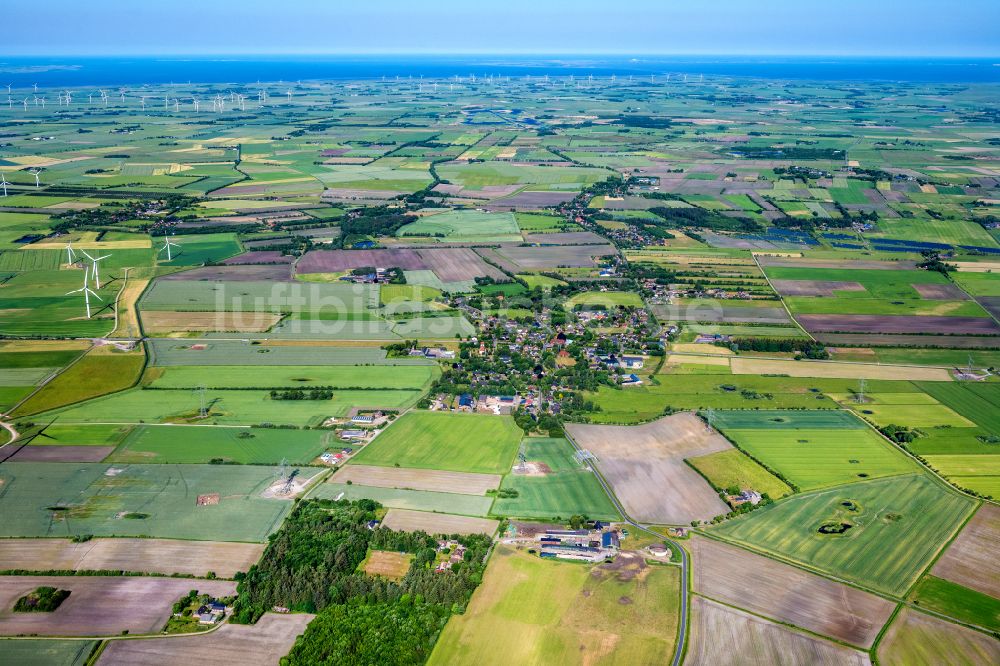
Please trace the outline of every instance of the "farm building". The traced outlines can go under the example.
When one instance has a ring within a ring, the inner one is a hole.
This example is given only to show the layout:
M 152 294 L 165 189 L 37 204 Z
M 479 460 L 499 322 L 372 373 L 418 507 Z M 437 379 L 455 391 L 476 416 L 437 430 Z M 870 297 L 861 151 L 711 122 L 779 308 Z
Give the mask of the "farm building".
M 620 367 L 630 369 L 639 369 L 643 368 L 645 359 L 643 357 L 631 356 L 622 356 L 620 363 Z
M 568 559 L 592 562 L 602 561 L 617 554 L 619 547 L 619 535 L 617 531 L 611 529 L 603 530 L 547 530 L 539 535 L 540 557 L 547 558 Z
M 621 378 L 621 386 L 637 386 L 642 384 L 643 382 L 641 378 L 634 374 L 630 374 Z

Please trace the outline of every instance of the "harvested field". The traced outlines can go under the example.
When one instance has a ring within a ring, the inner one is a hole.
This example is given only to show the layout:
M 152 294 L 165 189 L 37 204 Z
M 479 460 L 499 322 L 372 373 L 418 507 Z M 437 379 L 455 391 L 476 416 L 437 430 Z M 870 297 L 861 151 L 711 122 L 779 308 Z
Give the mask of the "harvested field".
M 909 346 L 922 347 L 933 347 L 963 349 L 977 349 L 981 348 L 994 349 L 1000 348 L 1000 337 L 941 335 L 881 335 L 859 334 L 836 334 L 824 333 L 815 335 L 817 340 L 827 344 L 859 345 L 885 347 L 905 347 Z
M 47 445 L 45 446 L 26 446 L 8 459 L 13 462 L 99 462 L 109 455 L 116 448 L 112 446 L 103 446 Z
M 338 483 L 324 483 L 315 488 L 310 496 L 326 499 L 346 499 L 350 500 L 367 499 L 375 500 L 387 508 L 481 517 L 487 517 L 494 502 L 493 496 L 475 495 L 453 493 L 368 486 L 356 483 L 350 485 Z
M 145 577 L 33 576 L 0 576 L 0 635 L 32 634 L 66 636 L 117 635 L 126 630 L 133 634 L 160 632 L 171 612 L 172 604 L 193 589 L 215 596 L 230 596 L 236 592 L 236 582 Z M 49 586 L 72 591 L 70 596 L 52 613 L 14 613 L 11 609 L 18 598 L 40 586 Z
M 508 246 L 499 248 L 494 252 L 516 266 L 518 271 L 566 267 L 595 267 L 599 264 L 594 258 L 617 254 L 617 249 L 609 244 L 603 245 L 580 245 L 512 247 Z
M 478 495 L 483 495 L 488 490 L 499 488 L 501 475 L 442 471 L 436 470 L 357 465 L 352 464 L 342 468 L 328 481 L 332 483 L 345 483 L 350 482 L 369 486 Z
M 0 567 L 5 569 L 40 570 L 109 570 L 173 575 L 180 574 L 203 576 L 210 571 L 223 578 L 232 578 L 237 571 L 246 571 L 261 557 L 265 544 L 137 538 L 95 538 L 83 543 L 75 543 L 67 539 L 53 538 L 13 539 L 0 539 Z
M 1000 642 L 989 636 L 924 614 L 904 606 L 880 643 L 877 652 L 879 663 L 888 666 L 910 666 L 916 664 L 945 664 L 969 666 L 983 666 L 1000 663 Z
M 374 249 L 372 250 L 314 250 L 305 254 L 296 266 L 296 272 L 301 274 L 312 273 L 338 273 L 363 267 L 396 267 L 406 270 L 423 270 L 428 268 L 416 250 L 406 249 Z
M 796 316 L 798 321 L 809 332 L 830 332 L 893 333 L 915 333 L 994 335 L 1000 334 L 1000 328 L 994 320 L 984 317 L 959 317 L 920 315 L 860 315 L 805 314 Z
M 634 519 L 661 524 L 686 524 L 693 520 L 709 520 L 716 515 L 727 512 L 728 508 L 703 478 L 685 463 L 683 459 L 731 449 L 729 442 L 691 413 L 682 413 L 662 418 L 654 422 L 638 426 L 611 426 L 567 424 L 566 431 L 579 447 L 594 453 L 598 457 L 597 467 L 612 486 L 627 513 Z
M 535 234 L 524 234 L 525 242 L 541 245 L 607 245 L 607 239 L 592 232 L 582 231 L 584 232 L 570 232 Z
M 259 265 L 272 264 L 290 264 L 294 262 L 294 257 L 290 255 L 285 255 L 278 251 L 250 251 L 225 260 L 224 265 L 248 265 L 255 264 Z
M 784 666 L 871 666 L 867 654 L 830 642 L 825 641 L 697 596 L 692 599 L 692 622 L 690 632 L 690 644 L 684 664 L 694 666 L 771 666 L 778 663 Z
M 793 377 L 806 377 L 827 378 L 932 381 L 952 381 L 952 376 L 947 369 L 926 367 L 881 365 L 862 363 L 781 360 L 735 357 L 730 360 L 733 375 L 785 375 Z
M 574 198 L 576 192 L 536 191 L 523 191 L 516 194 L 496 200 L 486 206 L 489 208 L 506 210 L 511 209 L 518 209 L 531 210 L 540 209 L 561 204 Z
M 996 549 L 1000 539 L 1000 507 L 988 504 L 984 504 L 934 565 L 931 574 L 955 582 L 1000 599 L 1000 558 L 997 558 Z
M 422 250 L 404 249 L 343 250 L 316 250 L 308 252 L 296 265 L 296 272 L 300 274 L 317 273 L 337 273 L 364 267 L 397 267 L 407 271 L 432 270 L 442 282 L 453 282 L 471 280 L 477 277 L 487 276 L 496 279 L 506 279 L 504 274 L 485 262 L 473 250 L 466 248 L 435 248 Z
M 779 621 L 791 624 L 865 648 L 871 647 L 881 628 L 888 620 L 895 608 L 895 603 L 869 593 L 811 574 L 799 569 L 741 549 L 696 535 L 686 545 L 692 554 L 694 590 L 701 594 Z
M 913 284 L 912 286 L 919 294 L 921 298 L 929 300 L 942 300 L 946 301 L 961 300 L 965 300 L 969 297 L 962 289 L 953 284 Z
M 111 334 L 115 337 L 138 338 L 142 336 L 139 324 L 137 308 L 137 302 L 151 280 L 133 278 L 128 280 L 127 284 L 118 296 L 117 304 L 119 320 L 118 327 Z
M 432 271 L 444 282 L 456 282 L 472 280 L 478 277 L 491 277 L 498 280 L 508 279 L 501 271 L 483 261 L 481 257 L 472 250 L 467 248 L 443 248 L 418 251 L 427 268 Z
M 730 304 L 723 300 L 705 300 L 694 302 L 686 302 L 678 301 L 669 305 L 656 305 L 652 307 L 654 314 L 663 321 L 685 321 L 718 323 L 722 322 L 772 324 L 787 324 L 791 321 L 785 309 L 779 305 L 772 307 L 749 307 Z
M 771 280 L 771 286 L 783 296 L 816 296 L 831 297 L 835 296 L 837 291 L 862 292 L 866 291 L 863 285 L 857 282 L 838 281 L 802 280 Z
M 216 281 L 237 282 L 260 281 L 292 281 L 290 266 L 284 264 L 262 265 L 247 264 L 245 265 L 224 265 L 208 266 L 180 272 L 158 278 L 158 280 L 169 281 Z M 238 258 L 245 256 L 239 254 Z
M 994 317 L 1000 317 L 1000 297 L 988 296 L 980 296 L 975 299 L 978 303 Z
M 497 520 L 416 511 L 400 509 L 390 509 L 382 522 L 382 526 L 399 531 L 423 531 L 431 535 L 440 534 L 477 534 L 481 533 L 492 535 L 496 530 L 499 524 Z
M 110 641 L 98 662 L 103 666 L 160 666 L 164 664 L 185 664 L 208 663 L 218 666 L 272 666 L 288 653 L 298 636 L 302 634 L 314 615 L 308 614 L 282 614 L 266 613 L 255 625 L 226 624 L 208 635 L 139 640 Z
M 407 573 L 414 558 L 414 554 L 375 550 L 370 552 L 360 568 L 367 574 L 381 577 L 396 581 L 402 579 Z
M 913 270 L 917 268 L 915 262 L 909 261 L 863 261 L 826 260 L 771 256 L 762 254 L 757 256 L 758 263 L 764 267 L 806 268 L 821 269 L 842 269 L 847 268 L 869 270 Z
M 281 315 L 268 312 L 185 312 L 163 311 L 142 311 L 143 328 L 148 333 L 193 332 L 266 332 L 281 320 Z

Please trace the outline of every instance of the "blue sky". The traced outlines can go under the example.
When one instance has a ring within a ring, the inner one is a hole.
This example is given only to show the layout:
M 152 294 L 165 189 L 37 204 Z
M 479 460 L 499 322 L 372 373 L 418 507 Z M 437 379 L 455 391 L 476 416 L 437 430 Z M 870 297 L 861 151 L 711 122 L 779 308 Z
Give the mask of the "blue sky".
M 186 0 L 9 0 L 2 11 L 3 25 L 0 53 L 7 55 L 397 53 L 552 53 L 908 55 L 1000 56 L 1000 0 L 838 0 L 834 2 L 804 2 L 800 0 L 634 0 L 616 3 L 605 0 L 505 0 L 499 3 L 470 0 Z

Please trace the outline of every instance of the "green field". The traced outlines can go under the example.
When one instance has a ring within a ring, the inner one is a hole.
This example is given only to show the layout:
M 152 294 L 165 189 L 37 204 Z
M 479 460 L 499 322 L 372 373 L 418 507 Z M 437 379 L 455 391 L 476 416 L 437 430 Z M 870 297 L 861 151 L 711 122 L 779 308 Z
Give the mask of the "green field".
M 411 390 L 336 390 L 331 400 L 272 400 L 266 390 L 221 390 L 209 389 L 205 393 L 209 424 L 248 425 L 267 424 L 302 426 L 317 425 L 330 416 L 346 416 L 354 407 L 369 408 L 400 409 L 412 406 L 422 393 Z M 190 390 L 155 390 L 132 389 L 49 412 L 43 419 L 58 415 L 60 422 L 78 423 L 129 422 L 199 422 L 200 396 Z
M 32 442 L 32 446 L 59 445 L 90 446 L 117 446 L 131 430 L 133 426 L 108 424 L 64 424 L 56 422 L 45 428 L 43 437 L 37 437 Z
M 866 425 L 847 411 L 821 410 L 804 411 L 798 410 L 762 410 L 730 411 L 721 410 L 712 412 L 712 427 L 723 430 L 750 430 L 823 429 L 827 428 L 844 429 L 864 429 Z
M 386 352 L 377 346 L 357 347 L 312 344 L 294 345 L 266 344 L 251 344 L 241 341 L 219 340 L 181 340 L 157 338 L 146 341 L 151 366 L 230 366 L 241 365 L 258 367 L 272 365 L 283 366 L 430 365 L 430 361 L 420 358 L 386 358 Z
M 918 583 L 908 598 L 921 608 L 939 612 L 963 622 L 970 623 L 992 631 L 1000 631 L 1000 600 L 980 592 L 973 590 L 952 582 L 928 575 Z
M 343 494 L 342 499 L 372 499 L 387 507 L 423 511 L 483 517 L 488 516 L 493 501 L 493 497 L 440 492 L 366 486 L 357 484 L 324 483 L 318 486 L 310 496 L 320 498 L 335 499 Z
M 528 286 L 531 289 L 538 287 L 545 289 L 566 284 L 565 282 L 548 276 L 532 274 L 518 274 L 518 278 L 524 281 Z
M 809 490 L 871 478 L 914 472 L 919 466 L 871 430 L 817 429 L 788 430 L 725 430 L 726 435 L 747 453 L 772 469 L 777 470 L 802 490 Z
M 156 280 L 145 293 L 139 304 L 142 309 L 176 311 L 290 312 L 315 313 L 328 321 L 378 307 L 379 297 L 377 285 L 279 283 L 266 281 L 236 281 Z
M 73 404 L 92 398 L 128 388 L 136 382 L 145 362 L 145 355 L 141 352 L 108 352 L 106 348 L 96 348 L 44 386 L 17 409 L 15 416 L 30 415 Z
M 448 240 L 471 239 L 481 241 L 521 241 L 520 229 L 514 215 L 510 213 L 491 213 L 473 210 L 449 210 L 449 211 L 421 217 L 418 221 L 406 225 L 397 232 L 397 236 L 433 236 Z
M 516 490 L 520 495 L 515 498 L 498 498 L 493 507 L 492 513 L 499 516 L 542 519 L 559 517 L 564 519 L 576 514 L 585 515 L 592 519 L 619 519 L 619 515 L 594 474 L 582 468 L 573 458 L 574 449 L 567 440 L 560 438 L 526 438 L 521 445 L 527 461 L 546 465 L 550 471 L 543 476 L 529 476 L 513 473 L 507 474 L 500 488 Z
M 840 406 L 824 393 L 847 393 L 857 387 L 857 381 L 851 380 L 714 374 L 716 375 L 686 375 L 680 380 L 671 379 L 654 384 L 618 389 L 602 386 L 595 392 L 584 395 L 600 407 L 602 411 L 587 415 L 595 422 L 628 423 L 650 420 L 661 415 L 666 407 L 676 409 L 759 410 L 763 411 L 789 409 L 800 410 L 835 410 Z M 869 381 L 869 390 L 906 391 L 919 392 L 910 382 Z
M 27 640 L 0 639 L 0 665 L 5 666 L 84 666 L 97 646 L 98 641 L 49 639 Z
M 742 490 L 751 489 L 766 495 L 773 499 L 778 499 L 792 493 L 791 488 L 756 462 L 738 450 L 728 450 L 689 459 L 686 461 L 705 477 L 716 488 L 724 490 L 734 486 Z
M 713 534 L 891 594 L 904 594 L 975 507 L 973 501 L 941 487 L 939 483 L 921 474 L 856 483 L 792 497 L 710 529 Z M 844 534 L 822 534 L 817 531 L 823 524 L 851 524 Z
M 247 464 L 279 464 L 283 459 L 292 464 L 304 464 L 310 462 L 330 447 L 341 448 L 332 431 L 261 428 L 244 428 L 197 426 L 141 426 L 134 429 L 107 461 L 117 463 L 208 463 L 214 460 L 221 462 Z
M 982 384 L 922 382 L 917 385 L 932 397 L 961 415 L 995 434 L 1000 435 L 1000 384 L 992 383 Z
M 266 366 L 262 367 L 246 365 L 242 366 L 180 366 L 165 368 L 156 372 L 150 386 L 160 389 L 192 389 L 201 386 L 218 389 L 235 388 L 305 388 L 322 387 L 368 389 L 424 389 L 440 371 L 436 366 L 423 365 L 401 366 Z
M 614 664 L 664 664 L 672 657 L 678 621 L 679 576 L 677 567 L 651 566 L 639 572 L 617 574 L 579 563 L 547 560 L 499 544 L 493 555 L 481 586 L 475 593 L 465 613 L 452 617 L 439 638 L 429 661 L 431 665 L 456 664 L 562 664 L 581 663 L 581 653 L 593 654 L 606 648 L 606 636 L 614 636 Z
M 510 417 L 483 415 L 413 411 L 402 416 L 352 459 L 356 463 L 362 464 L 501 474 L 508 472 L 518 448 L 521 432 Z
M 594 291 L 592 292 L 583 292 L 572 297 L 566 301 L 565 306 L 569 309 L 582 308 L 580 309 L 597 308 L 611 309 L 617 307 L 643 307 L 643 301 L 637 293 L 632 292 L 610 291 L 603 292 Z
M 260 498 L 260 493 L 277 480 L 277 468 L 261 466 L 220 465 L 120 465 L 73 463 L 6 463 L 0 469 L 3 491 L 0 497 L 0 511 L 7 517 L 0 526 L 0 537 L 50 537 L 89 534 L 97 536 L 145 536 L 182 539 L 260 542 L 276 529 L 292 504 L 286 500 Z M 215 505 L 197 506 L 198 495 L 218 494 L 221 500 Z

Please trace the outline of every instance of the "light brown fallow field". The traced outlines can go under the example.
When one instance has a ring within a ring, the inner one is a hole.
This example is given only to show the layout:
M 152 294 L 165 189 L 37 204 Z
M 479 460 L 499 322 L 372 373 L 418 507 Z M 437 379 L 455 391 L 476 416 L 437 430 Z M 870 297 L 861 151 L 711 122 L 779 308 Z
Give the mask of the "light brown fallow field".
M 354 483 L 368 486 L 477 495 L 483 495 L 488 490 L 499 488 L 501 475 L 389 467 L 365 465 L 346 465 L 328 480 L 332 483 Z
M 382 521 L 382 526 L 398 531 L 422 531 L 432 535 L 437 534 L 477 534 L 481 533 L 492 535 L 497 529 L 499 522 L 495 520 L 400 509 L 390 509 Z
M 1000 597 L 1000 557 L 997 550 L 1000 539 L 1000 508 L 994 505 L 984 504 L 955 539 L 935 565 L 931 573 L 938 577 L 946 579 L 995 597 Z
M 690 644 L 684 664 L 688 666 L 773 666 L 778 663 L 784 666 L 870 666 L 870 661 L 866 653 L 814 637 L 695 595 L 692 599 L 692 620 L 690 632 Z
M 1000 641 L 991 636 L 932 617 L 905 606 L 894 620 L 879 645 L 877 652 L 879 663 L 883 666 L 909 666 L 927 664 L 941 664 L 971 666 L 986 666 L 1000 663 Z
M 141 577 L 40 576 L 2 576 L 0 580 L 0 635 L 32 634 L 62 636 L 118 635 L 126 629 L 132 634 L 155 633 L 161 631 L 171 613 L 173 603 L 193 589 L 218 597 L 234 595 L 237 583 L 231 581 Z M 55 611 L 46 613 L 16 613 L 11 610 L 18 599 L 41 586 L 70 590 L 70 594 Z
M 684 462 L 685 458 L 700 456 L 732 448 L 728 441 L 691 413 L 680 413 L 640 426 L 618 426 L 567 424 L 566 433 L 582 448 L 590 451 L 598 457 L 597 467 L 610 484 L 627 512 L 633 519 L 658 524 L 686 524 L 693 520 L 708 520 L 729 510 L 705 480 Z
M 0 539 L 0 568 L 40 571 L 47 570 L 111 570 L 146 573 L 204 575 L 211 571 L 221 578 L 232 578 L 237 571 L 246 571 L 259 559 L 265 548 L 263 544 L 135 538 L 95 538 L 83 543 L 74 543 L 67 539 Z
M 869 649 L 895 608 L 895 603 L 860 590 L 822 578 L 791 566 L 711 539 L 696 536 L 686 545 L 692 554 L 694 591 L 709 597 L 784 622 L 796 625 L 818 634 L 828 636 Z
M 314 615 L 308 614 L 291 614 L 285 615 L 266 613 L 255 625 L 226 624 L 208 635 L 136 640 L 109 641 L 98 663 L 102 666 L 161 666 L 165 664 L 210 664 L 214 666 L 273 666 L 289 652 L 297 636 L 301 635 Z
M 264 312 L 185 312 L 163 311 L 142 311 L 142 320 L 144 331 L 149 333 L 192 332 L 265 332 L 280 321 L 280 315 Z

